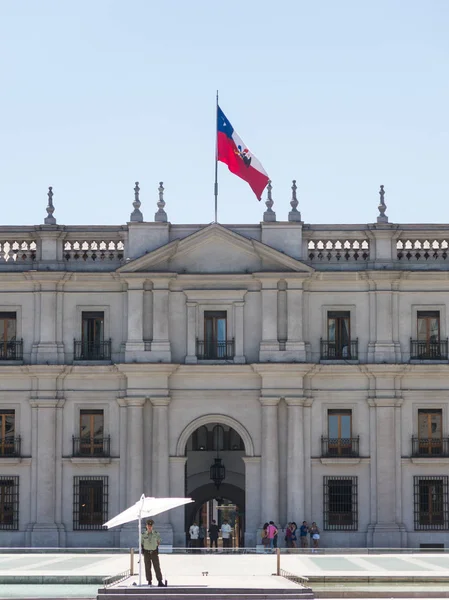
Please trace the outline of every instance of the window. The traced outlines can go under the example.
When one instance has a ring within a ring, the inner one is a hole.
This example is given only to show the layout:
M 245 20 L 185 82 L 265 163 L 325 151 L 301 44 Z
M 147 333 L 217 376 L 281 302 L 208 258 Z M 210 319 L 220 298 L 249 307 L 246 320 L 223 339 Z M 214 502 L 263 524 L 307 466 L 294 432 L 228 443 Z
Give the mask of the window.
M 352 410 L 328 410 L 328 455 L 336 455 L 343 456 L 352 454 Z
M 0 530 L 17 530 L 19 527 L 18 513 L 19 503 L 19 476 L 0 476 Z
M 197 451 L 204 451 L 208 450 L 208 428 L 204 425 L 195 430 L 192 435 L 192 450 Z
M 92 456 L 104 454 L 104 410 L 80 410 L 80 432 L 79 453 L 82 455 L 90 455 Z
M 437 477 L 433 476 L 414 476 L 414 514 L 415 530 L 444 530 L 449 529 L 449 523 L 448 476 Z
M 326 476 L 323 478 L 324 492 L 324 529 L 329 530 L 358 530 L 358 516 L 357 477 L 334 477 Z
M 73 530 L 92 530 L 103 529 L 103 525 L 108 519 L 108 476 L 74 476 Z
M 350 311 L 327 311 L 327 340 L 321 340 L 321 358 L 325 360 L 332 360 L 337 359 L 346 360 L 357 360 L 358 356 L 357 347 L 357 340 L 351 342 L 350 317 Z
M 111 340 L 104 340 L 104 311 L 82 311 L 82 333 L 81 342 L 75 340 L 75 347 L 74 352 L 75 356 L 75 360 L 110 360 L 111 356 Z
M 440 339 L 440 311 L 417 311 L 417 340 L 411 340 L 411 346 L 410 355 L 411 359 L 426 360 L 443 360 L 447 359 L 448 353 L 448 341 Z
M 225 451 L 225 432 L 223 426 L 219 425 L 215 425 L 212 431 L 212 450 L 217 451 Z
M 205 360 L 225 360 L 234 358 L 234 342 L 227 339 L 227 311 L 204 311 L 204 341 L 197 341 L 197 358 Z
M 11 456 L 16 454 L 15 441 L 15 410 L 0 410 L 0 456 Z
M 442 409 L 420 409 L 418 412 L 418 428 L 419 450 L 419 455 L 438 455 L 442 453 Z
M 21 342 L 17 342 L 16 338 L 17 330 L 17 321 L 15 312 L 0 312 L 0 360 L 14 360 L 21 359 Z

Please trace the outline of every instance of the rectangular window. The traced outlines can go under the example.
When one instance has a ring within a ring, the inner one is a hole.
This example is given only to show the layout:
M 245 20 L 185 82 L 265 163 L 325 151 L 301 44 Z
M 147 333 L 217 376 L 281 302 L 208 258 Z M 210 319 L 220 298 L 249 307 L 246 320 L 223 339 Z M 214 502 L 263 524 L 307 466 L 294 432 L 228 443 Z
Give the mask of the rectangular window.
M 350 311 L 328 311 L 328 358 L 343 359 L 351 357 L 351 347 L 350 343 L 351 339 L 350 332 Z
M 98 455 L 103 455 L 104 451 L 103 443 L 104 443 L 104 410 L 91 410 L 80 410 L 80 454 L 93 456 Z
M 352 451 L 352 410 L 328 410 L 328 454 L 331 455 L 335 454 L 340 456 L 351 455 Z
M 111 347 L 110 340 L 104 340 L 104 311 L 82 311 L 82 335 L 81 342 L 75 342 L 75 360 L 110 360 L 111 356 Z
M 0 456 L 11 456 L 15 454 L 15 410 L 0 410 Z
M 16 345 L 17 323 L 16 312 L 0 312 L 0 359 L 7 360 L 16 360 Z
M 324 508 L 324 530 L 358 530 L 358 506 L 357 483 L 357 477 L 344 476 L 336 477 L 326 476 L 323 478 L 324 494 L 324 500 L 323 504 Z
M 419 454 L 422 455 L 437 455 L 442 454 L 443 445 L 442 436 L 442 409 L 418 409 L 418 424 Z
M 103 529 L 103 525 L 108 519 L 108 476 L 74 476 L 74 483 L 73 518 L 73 530 L 94 530 Z
M 0 476 L 0 530 L 17 530 L 19 527 L 19 518 L 18 514 L 19 510 L 19 476 Z
M 227 311 L 205 311 L 204 316 L 204 354 L 206 358 L 215 359 L 226 359 L 229 353 L 227 346 Z
M 439 311 L 417 311 L 417 328 L 418 342 L 436 343 L 440 341 L 440 315 Z
M 436 476 L 414 476 L 414 512 L 415 530 L 445 530 L 449 529 L 449 521 L 448 476 L 434 477 Z

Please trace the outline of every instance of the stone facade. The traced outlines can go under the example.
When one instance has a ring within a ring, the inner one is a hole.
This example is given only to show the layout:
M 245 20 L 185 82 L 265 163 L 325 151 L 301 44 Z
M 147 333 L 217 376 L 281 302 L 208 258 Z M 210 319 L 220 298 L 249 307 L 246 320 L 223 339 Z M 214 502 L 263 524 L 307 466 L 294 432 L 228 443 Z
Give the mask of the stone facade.
M 1 506 L 15 514 L 0 523 L 0 546 L 126 546 L 135 542 L 135 526 L 110 531 L 75 526 L 80 480 L 108 482 L 100 497 L 109 518 L 136 501 L 141 495 L 178 496 L 195 493 L 185 483 L 188 439 L 204 424 L 219 423 L 238 432 L 245 450 L 226 457 L 231 484 L 245 497 L 245 544 L 258 544 L 258 530 L 263 522 L 316 521 L 322 530 L 322 546 L 417 547 L 421 544 L 449 544 L 448 486 L 449 372 L 447 349 L 449 300 L 448 225 L 390 225 L 384 215 L 375 225 L 305 225 L 295 213 L 289 222 L 265 221 L 257 225 L 174 225 L 161 218 L 152 223 L 137 219 L 118 227 L 78 227 L 55 225 L 0 228 L 0 314 L 15 321 L 15 340 L 24 341 L 13 348 L 5 337 L 0 363 L 0 413 L 14 415 L 14 435 L 20 438 L 20 450 L 0 454 L 0 482 L 10 497 Z M 109 451 L 78 456 L 75 447 L 81 412 L 102 411 Z M 211 314 L 225 315 L 226 354 L 203 352 L 205 319 Z M 185 545 L 184 510 L 180 509 L 157 518 L 166 542 Z M 83 315 L 102 314 L 102 352 L 84 354 L 90 333 L 83 330 Z M 330 414 L 339 420 L 338 411 L 351 421 L 350 439 L 330 439 Z M 418 336 L 419 318 L 438 320 L 438 339 Z M 331 315 L 350 326 L 350 340 L 330 326 Z M 198 478 L 192 477 L 190 486 L 204 485 L 209 479 L 199 468 Z M 429 418 L 429 440 L 422 429 Z

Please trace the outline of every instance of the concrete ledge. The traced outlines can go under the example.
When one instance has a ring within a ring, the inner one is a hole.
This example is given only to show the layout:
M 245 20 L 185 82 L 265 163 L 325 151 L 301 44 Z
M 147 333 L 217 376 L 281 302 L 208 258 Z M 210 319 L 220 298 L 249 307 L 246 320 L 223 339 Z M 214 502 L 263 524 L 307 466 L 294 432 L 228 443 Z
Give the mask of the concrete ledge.
M 16 575 L 8 576 L 0 575 L 0 584 L 89 584 L 102 585 L 104 579 L 108 575 L 98 576 L 90 576 L 52 575 L 43 576 L 33 575 Z

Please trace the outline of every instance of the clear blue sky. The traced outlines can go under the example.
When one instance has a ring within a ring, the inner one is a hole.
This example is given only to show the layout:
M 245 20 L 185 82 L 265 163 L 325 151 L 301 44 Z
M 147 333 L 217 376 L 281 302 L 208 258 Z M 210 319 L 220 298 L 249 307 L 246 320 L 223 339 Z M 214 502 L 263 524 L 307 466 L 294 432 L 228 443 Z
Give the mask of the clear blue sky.
M 363 223 L 376 221 L 379 183 L 385 185 L 390 222 L 449 222 L 449 0 L 228 0 L 224 2 L 205 0 L 0 0 L 0 177 L 1 225 L 43 223 L 48 185 L 53 185 L 58 224 L 122 224 L 129 220 L 135 180 L 140 181 L 144 219 L 153 221 L 159 180 L 164 180 L 169 221 L 207 223 L 213 220 L 213 193 L 215 126 L 215 89 L 220 89 L 220 104 L 234 127 L 271 176 L 278 221 L 288 218 L 291 180 L 296 177 L 303 220 L 309 223 Z M 219 222 L 258 223 L 266 205 L 257 202 L 248 185 L 219 164 Z

